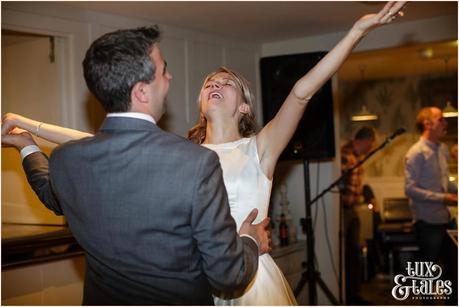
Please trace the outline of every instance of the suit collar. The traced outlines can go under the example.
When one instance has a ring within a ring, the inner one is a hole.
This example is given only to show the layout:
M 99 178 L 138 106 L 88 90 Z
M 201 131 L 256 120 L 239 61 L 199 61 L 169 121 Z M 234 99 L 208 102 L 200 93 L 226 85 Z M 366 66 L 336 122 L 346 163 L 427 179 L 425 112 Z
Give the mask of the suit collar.
M 143 119 L 128 117 L 106 117 L 102 124 L 100 129 L 101 131 L 108 130 L 154 130 L 159 128 L 155 124 L 149 121 Z

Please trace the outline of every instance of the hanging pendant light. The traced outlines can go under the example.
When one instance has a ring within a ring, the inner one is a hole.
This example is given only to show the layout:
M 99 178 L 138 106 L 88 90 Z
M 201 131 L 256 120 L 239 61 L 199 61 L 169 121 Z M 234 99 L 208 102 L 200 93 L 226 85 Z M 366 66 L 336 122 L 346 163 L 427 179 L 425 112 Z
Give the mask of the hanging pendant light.
M 366 106 L 367 105 L 363 105 L 360 111 L 356 114 L 351 117 L 351 120 L 354 121 L 373 121 L 378 119 L 378 116 L 374 114 L 370 113 Z
M 352 121 L 356 122 L 369 121 L 373 121 L 378 119 L 378 116 L 370 112 L 365 104 L 363 104 L 360 111 L 356 114 L 354 114 L 351 118 Z M 361 73 L 362 79 L 362 84 L 364 79 L 364 75 L 365 65 L 360 65 L 359 68 Z
M 452 101 L 447 101 L 445 106 L 442 111 L 443 113 L 443 117 L 447 118 L 454 117 L 458 117 L 458 112 L 456 108 L 454 108 L 451 102 Z M 448 71 L 447 70 L 448 60 L 449 62 L 450 56 L 448 55 L 446 56 L 444 56 L 445 70 L 445 75 L 446 75 Z
M 449 101 L 447 101 L 445 106 L 442 111 L 443 111 L 443 117 L 447 118 L 452 117 L 458 117 L 458 110 L 452 106 L 451 102 Z

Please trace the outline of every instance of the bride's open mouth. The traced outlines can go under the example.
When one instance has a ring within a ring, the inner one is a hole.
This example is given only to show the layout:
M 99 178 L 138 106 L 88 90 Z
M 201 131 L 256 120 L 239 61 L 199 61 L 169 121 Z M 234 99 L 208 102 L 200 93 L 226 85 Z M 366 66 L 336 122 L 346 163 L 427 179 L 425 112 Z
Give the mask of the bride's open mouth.
M 208 100 L 210 100 L 214 99 L 219 100 L 223 98 L 223 95 L 218 92 L 214 91 L 214 92 L 209 93 Z

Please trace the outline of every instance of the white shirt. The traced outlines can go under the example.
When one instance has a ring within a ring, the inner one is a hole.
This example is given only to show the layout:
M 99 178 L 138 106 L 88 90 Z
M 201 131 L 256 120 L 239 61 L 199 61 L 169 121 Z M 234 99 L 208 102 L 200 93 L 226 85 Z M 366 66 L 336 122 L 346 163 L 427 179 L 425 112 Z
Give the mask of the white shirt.
M 448 180 L 448 150 L 446 145 L 442 143 L 436 144 L 422 137 L 408 151 L 405 157 L 405 191 L 410 200 L 412 206 L 415 220 L 422 220 L 428 223 L 435 224 L 447 224 L 450 220 L 450 213 L 448 208 L 444 201 L 445 193 L 457 194 L 457 186 Z
M 155 124 L 156 124 L 156 122 L 153 117 L 147 114 L 138 112 L 118 112 L 116 113 L 109 113 L 105 116 L 108 117 L 124 117 L 141 119 L 149 121 Z

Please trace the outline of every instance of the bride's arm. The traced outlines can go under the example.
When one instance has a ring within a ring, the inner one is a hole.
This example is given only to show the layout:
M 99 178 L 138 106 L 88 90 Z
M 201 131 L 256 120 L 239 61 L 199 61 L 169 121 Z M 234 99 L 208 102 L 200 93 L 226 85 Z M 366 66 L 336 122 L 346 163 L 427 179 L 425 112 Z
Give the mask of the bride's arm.
M 1 134 L 3 135 L 7 134 L 16 127 L 21 128 L 39 137 L 47 140 L 53 143 L 60 144 L 67 142 L 71 140 L 75 140 L 87 137 L 93 136 L 92 134 L 83 132 L 76 130 L 42 122 L 38 121 L 13 113 L 8 113 L 3 116 L 2 123 Z
M 406 2 L 389 2 L 379 13 L 365 15 L 358 20 L 344 38 L 312 69 L 305 75 L 296 82 L 290 93 L 275 116 L 260 132 L 257 136 L 257 148 L 260 156 L 261 166 L 266 175 L 271 179 L 278 158 L 290 140 L 293 135 L 310 99 L 320 88 L 339 68 L 357 44 L 369 31 L 383 25 L 391 22 L 399 13 L 404 6 Z

